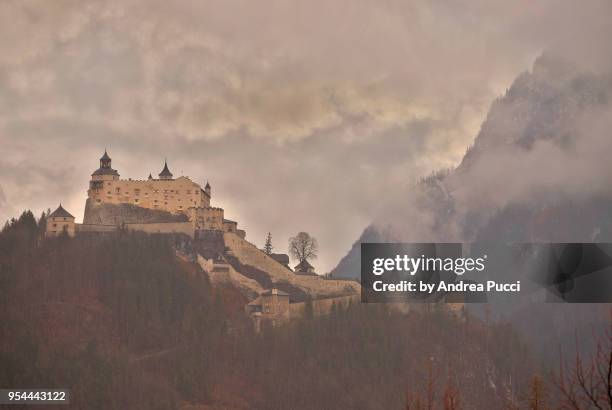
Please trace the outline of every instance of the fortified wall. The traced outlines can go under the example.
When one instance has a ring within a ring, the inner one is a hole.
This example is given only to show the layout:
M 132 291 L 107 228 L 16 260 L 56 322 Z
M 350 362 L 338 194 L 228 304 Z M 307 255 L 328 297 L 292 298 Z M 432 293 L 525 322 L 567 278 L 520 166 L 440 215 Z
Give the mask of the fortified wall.
M 242 265 L 254 268 L 262 272 L 266 272 L 269 279 L 264 287 L 272 287 L 285 290 L 290 292 L 293 300 L 299 300 L 295 292 L 299 292 L 307 298 L 317 299 L 356 294 L 360 294 L 360 284 L 354 281 L 344 280 L 325 279 L 318 275 L 298 275 L 287 267 L 239 236 L 233 233 L 226 232 L 223 236 L 228 255 L 235 257 Z
M 331 314 L 334 309 L 346 309 L 349 305 L 360 302 L 359 295 L 352 295 L 342 296 L 324 299 L 316 299 L 303 302 L 292 303 L 288 294 L 280 290 L 274 288 L 261 293 L 260 296 L 245 306 L 245 312 L 252 320 L 256 331 L 260 331 L 263 326 L 278 326 L 293 320 L 303 318 L 310 314 L 313 317 L 325 316 Z

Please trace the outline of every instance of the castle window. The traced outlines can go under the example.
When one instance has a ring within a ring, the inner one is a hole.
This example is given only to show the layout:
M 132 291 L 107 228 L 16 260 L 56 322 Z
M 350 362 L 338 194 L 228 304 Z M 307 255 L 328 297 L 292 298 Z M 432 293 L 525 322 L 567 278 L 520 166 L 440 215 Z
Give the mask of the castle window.
M 156 199 L 153 201 L 156 203 L 159 201 Z
M 57 224 L 55 223 L 52 225 L 55 229 L 57 226 Z
M 134 200 L 136 204 L 137 203 L 139 202 L 139 199 L 136 199 Z
M 111 191 L 107 191 L 107 194 L 110 195 L 111 195 Z

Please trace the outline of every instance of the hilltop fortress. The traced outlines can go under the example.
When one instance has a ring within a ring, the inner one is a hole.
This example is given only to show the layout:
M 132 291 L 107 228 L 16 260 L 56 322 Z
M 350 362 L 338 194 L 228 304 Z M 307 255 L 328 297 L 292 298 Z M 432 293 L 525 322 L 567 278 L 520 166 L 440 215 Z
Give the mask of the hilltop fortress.
M 238 229 L 236 222 L 224 218 L 224 209 L 211 206 L 211 186 L 207 182 L 204 188 L 184 175 L 174 179 L 166 161 L 157 179 L 150 174 L 147 180 L 120 179 L 120 173 L 112 167 L 112 161 L 106 150 L 100 160 L 99 168 L 92 173 L 88 191 L 83 224 L 76 226 L 76 231 L 98 231 L 108 227 L 124 226 L 128 229 L 140 230 L 152 233 L 184 233 L 196 238 L 202 231 L 211 231 L 234 232 L 242 238 L 246 235 L 245 231 Z
M 112 168 L 112 161 L 106 150 L 100 159 L 99 168 L 93 171 L 88 188 L 83 223 L 77 224 L 73 215 L 61 206 L 47 216 L 47 226 L 46 235 L 50 237 L 61 235 L 76 236 L 85 234 L 102 235 L 122 230 L 141 231 L 152 234 L 175 234 L 181 245 L 175 247 L 176 255 L 188 263 L 198 265 L 213 285 L 221 287 L 229 285 L 237 289 L 249 302 L 245 309 L 248 316 L 252 318 L 257 328 L 263 323 L 279 324 L 303 315 L 306 310 L 306 302 L 312 303 L 312 310 L 317 316 L 331 311 L 333 306 L 341 306 L 358 301 L 361 286 L 353 280 L 330 279 L 316 274 L 310 264 L 302 262 L 293 271 L 289 266 L 289 257 L 284 254 L 267 254 L 245 239 L 247 233 L 238 227 L 237 222 L 224 218 L 224 209 L 211 206 L 212 191 L 209 182 L 202 188 L 199 184 L 184 176 L 174 178 L 166 161 L 157 179 L 150 174 L 146 180 L 121 179 L 118 171 Z
M 157 179 L 150 174 L 146 180 L 121 179 L 118 171 L 112 168 L 112 160 L 105 150 L 97 170 L 91 174 L 82 225 L 75 223 L 75 217 L 61 206 L 47 216 L 46 235 L 50 237 L 61 235 L 76 236 L 83 234 L 103 235 L 121 230 L 146 232 L 152 234 L 173 234 L 177 238 L 182 238 L 175 247 L 177 256 L 192 265 L 197 265 L 215 287 L 231 286 L 239 291 L 247 301 L 245 312 L 252 320 L 257 330 L 266 325 L 274 326 L 308 314 L 325 315 L 340 307 L 345 307 L 360 300 L 361 285 L 353 280 L 331 278 L 318 275 L 307 261 L 302 261 L 292 270 L 289 266 L 289 257 L 284 254 L 268 254 L 245 239 L 247 233 L 238 227 L 237 222 L 224 218 L 224 209 L 211 206 L 212 189 L 208 181 L 204 188 L 184 175 L 175 179 L 166 161 Z M 445 305 L 451 311 L 460 312 L 464 303 L 458 301 Z

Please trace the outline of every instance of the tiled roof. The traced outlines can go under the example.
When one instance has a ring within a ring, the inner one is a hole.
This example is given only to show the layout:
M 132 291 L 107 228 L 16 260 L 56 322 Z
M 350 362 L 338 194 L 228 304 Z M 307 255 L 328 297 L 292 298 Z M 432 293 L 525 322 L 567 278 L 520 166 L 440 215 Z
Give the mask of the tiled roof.
M 304 260 L 303 260 L 296 266 L 295 267 L 295 271 L 302 272 L 306 272 L 310 269 L 314 269 L 314 268 L 308 261 Z
M 117 171 L 111 168 L 100 168 L 95 171 L 94 171 L 92 175 L 119 175 Z
M 63 217 L 74 218 L 74 216 L 73 216 L 63 208 L 61 204 L 60 204 L 58 208 L 48 216 L 51 217 Z

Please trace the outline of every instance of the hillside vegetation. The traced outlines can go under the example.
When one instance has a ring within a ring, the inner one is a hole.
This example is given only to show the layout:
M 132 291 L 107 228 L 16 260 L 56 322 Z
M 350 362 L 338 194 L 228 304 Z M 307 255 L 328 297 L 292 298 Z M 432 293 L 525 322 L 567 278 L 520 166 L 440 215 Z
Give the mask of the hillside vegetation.
M 407 402 L 434 400 L 435 408 L 442 408 L 447 395 L 461 401 L 463 408 L 494 408 L 500 403 L 521 403 L 527 395 L 529 378 L 535 368 L 526 348 L 509 325 L 483 323 L 468 317 L 465 321 L 439 310 L 406 314 L 382 305 L 353 305 L 345 309 L 333 309 L 330 316 L 316 318 L 310 317 L 256 335 L 242 313 L 243 297 L 235 288 L 211 288 L 204 270 L 177 257 L 174 249 L 181 246 L 182 238 L 118 232 L 111 235 L 41 240 L 41 230 L 32 214 L 28 212 L 6 226 L 0 235 L 0 385 L 7 387 L 69 387 L 73 394 L 72 408 L 129 409 L 199 408 L 204 409 L 310 409 L 333 408 L 377 409 L 403 408 Z

